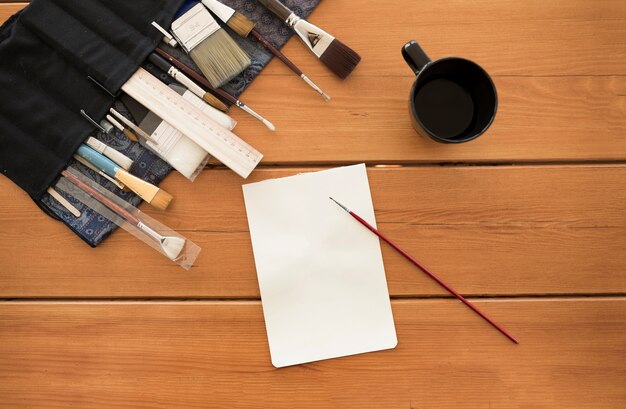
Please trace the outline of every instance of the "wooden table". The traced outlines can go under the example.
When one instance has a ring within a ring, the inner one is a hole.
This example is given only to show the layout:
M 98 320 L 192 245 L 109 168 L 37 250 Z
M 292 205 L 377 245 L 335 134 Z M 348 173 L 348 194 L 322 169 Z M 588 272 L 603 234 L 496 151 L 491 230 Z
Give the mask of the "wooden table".
M 241 189 L 242 180 L 228 170 L 212 167 L 193 184 L 174 174 L 163 185 L 177 198 L 166 214 L 142 208 L 204 247 L 196 267 L 186 273 L 122 231 L 115 234 L 98 249 L 91 250 L 61 224 L 43 215 L 27 196 L 4 177 L 0 183 L 0 407 L 267 408 L 626 408 L 626 1 L 586 0 L 374 1 L 325 0 L 310 18 L 362 53 L 364 62 L 345 83 L 335 78 L 293 39 L 285 52 L 335 98 L 327 105 L 275 60 L 245 94 L 245 100 L 277 124 L 280 131 L 272 135 L 248 117 L 232 112 L 240 122 L 237 133 L 267 155 L 263 167 L 253 173 L 250 182 L 339 165 L 367 162 L 379 227 L 522 340 L 516 347 L 383 245 L 383 252 L 399 340 L 397 349 L 277 370 L 271 365 Z M 492 73 L 500 94 L 500 107 L 496 123 L 485 137 L 463 146 L 443 146 L 414 135 L 407 112 L 407 94 L 414 77 L 401 59 L 400 48 L 409 39 L 417 39 L 433 58 L 456 54 L 476 61 Z M 0 5 L 1 20 L 24 6 L 23 2 Z

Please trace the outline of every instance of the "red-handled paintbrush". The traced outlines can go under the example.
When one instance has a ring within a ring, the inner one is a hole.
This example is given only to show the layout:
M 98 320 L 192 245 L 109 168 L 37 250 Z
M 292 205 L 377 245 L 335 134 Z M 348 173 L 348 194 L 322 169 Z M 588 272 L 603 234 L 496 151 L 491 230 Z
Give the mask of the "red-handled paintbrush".
M 493 321 L 483 313 L 475 306 L 463 297 L 463 296 L 447 285 L 410 255 L 389 239 L 387 238 L 374 227 L 355 213 L 331 197 L 330 199 L 348 213 L 360 223 L 392 247 L 404 257 L 444 288 L 491 325 L 515 344 L 520 344 L 517 340 L 499 325 Z

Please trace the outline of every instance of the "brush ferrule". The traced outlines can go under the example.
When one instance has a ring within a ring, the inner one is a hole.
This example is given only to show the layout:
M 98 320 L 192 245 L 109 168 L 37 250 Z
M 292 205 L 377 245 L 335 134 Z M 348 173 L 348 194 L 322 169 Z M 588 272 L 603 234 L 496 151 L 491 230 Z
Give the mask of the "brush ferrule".
M 301 77 L 306 83 L 323 97 L 326 102 L 330 101 L 331 97 L 325 93 L 308 77 L 304 74 L 302 74 Z
M 294 28 L 296 23 L 302 19 L 294 13 L 291 13 L 285 22 L 287 25 L 293 28 Z
M 232 18 L 236 11 L 232 8 L 224 4 L 217 0 L 202 0 L 202 3 L 218 17 L 218 18 L 225 23 L 229 21 Z
M 139 221 L 137 225 L 137 227 L 147 235 L 157 242 L 161 244 L 164 239 L 164 237 L 155 231 L 147 225 L 140 221 Z
M 289 18 L 287 22 L 310 49 L 319 58 L 323 55 L 330 45 L 335 39 L 334 37 L 318 27 L 292 14 L 294 19 Z M 293 20 L 293 24 L 289 22 Z
M 214 19 L 206 8 L 200 2 L 172 23 L 172 30 L 174 35 L 183 48 L 188 53 L 221 28 L 218 22 Z

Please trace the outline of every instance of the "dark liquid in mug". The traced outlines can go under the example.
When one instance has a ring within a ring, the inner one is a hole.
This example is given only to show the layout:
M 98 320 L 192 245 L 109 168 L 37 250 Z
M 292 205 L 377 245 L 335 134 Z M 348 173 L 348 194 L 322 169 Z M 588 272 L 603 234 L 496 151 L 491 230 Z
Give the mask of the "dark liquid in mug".
M 425 128 L 438 137 L 446 139 L 453 139 L 462 135 L 471 126 L 474 115 L 474 103 L 470 94 L 466 89 L 455 82 L 447 79 L 440 78 L 432 80 L 420 87 L 415 96 L 415 102 L 416 112 L 420 120 Z

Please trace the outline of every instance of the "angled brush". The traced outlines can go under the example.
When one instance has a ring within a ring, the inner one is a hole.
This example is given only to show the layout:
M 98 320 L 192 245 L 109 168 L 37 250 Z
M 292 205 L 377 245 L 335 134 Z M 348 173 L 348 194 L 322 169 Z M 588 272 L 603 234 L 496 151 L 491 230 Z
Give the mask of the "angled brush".
M 257 0 L 261 3 L 293 29 L 314 54 L 332 71 L 341 78 L 344 79 L 348 77 L 356 67 L 361 60 L 361 58 L 357 53 L 328 33 L 316 26 L 297 16 L 295 13 L 285 6 L 278 0 Z
M 183 48 L 187 52 L 214 87 L 220 87 L 229 81 L 251 65 L 251 59 L 217 22 L 203 5 L 199 3 L 185 7 L 179 12 L 180 16 L 172 24 L 172 30 L 174 35 Z
M 246 38 L 250 35 L 254 37 L 265 47 L 277 57 L 295 73 L 300 77 L 312 88 L 322 96 L 326 102 L 331 98 L 326 94 L 307 76 L 285 55 L 279 50 L 255 28 L 255 23 L 239 12 L 217 0 L 202 0 L 202 3 L 216 16 L 240 36 Z
M 122 183 L 148 203 L 161 210 L 165 210 L 169 205 L 172 200 L 172 196 L 163 190 L 131 174 L 112 161 L 83 143 L 77 151 L 77 154 L 108 175 Z

